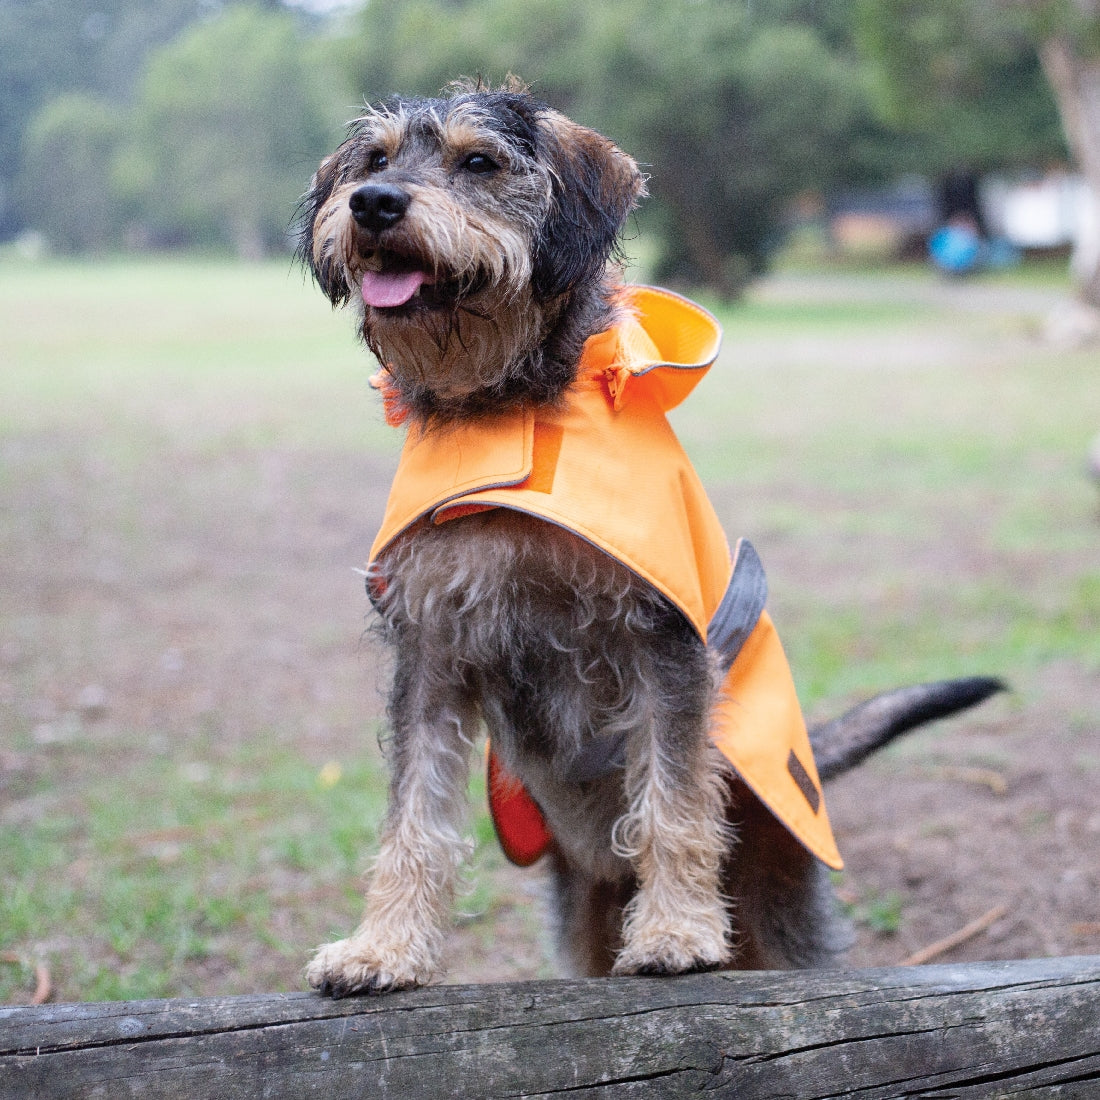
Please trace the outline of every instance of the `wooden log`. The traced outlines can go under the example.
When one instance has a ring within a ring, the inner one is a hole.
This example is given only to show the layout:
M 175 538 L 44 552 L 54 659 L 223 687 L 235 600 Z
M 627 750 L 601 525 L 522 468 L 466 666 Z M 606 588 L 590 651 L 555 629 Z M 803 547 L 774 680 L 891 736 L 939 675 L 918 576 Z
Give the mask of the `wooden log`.
M 446 987 L 335 1002 L 308 993 L 208 999 L 0 1008 L 0 1098 L 39 1098 L 295 1098 L 546 1097 L 674 1097 L 703 1091 L 740 1100 L 755 1098 L 1100 1096 L 1100 957 L 853 971 L 707 974 L 682 977 L 565 981 Z

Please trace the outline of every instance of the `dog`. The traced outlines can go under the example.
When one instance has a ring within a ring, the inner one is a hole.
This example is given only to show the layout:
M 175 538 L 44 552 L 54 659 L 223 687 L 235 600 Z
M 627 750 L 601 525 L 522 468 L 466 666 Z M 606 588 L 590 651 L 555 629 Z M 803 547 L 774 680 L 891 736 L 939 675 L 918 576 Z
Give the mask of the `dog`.
M 830 884 L 829 866 L 839 866 L 820 785 L 908 727 L 973 704 L 1001 686 L 985 678 L 925 685 L 886 694 L 807 736 L 785 659 L 765 607 L 766 585 L 756 552 L 743 541 L 732 555 L 697 479 L 664 418 L 713 362 L 720 333 L 706 312 L 668 292 L 624 287 L 617 263 L 623 226 L 647 189 L 637 163 L 610 140 L 556 112 L 512 80 L 498 89 L 466 81 L 438 98 L 396 98 L 368 108 L 316 173 L 301 206 L 299 254 L 334 307 L 353 302 L 362 338 L 383 366 L 377 378 L 390 422 L 407 426 L 405 449 L 368 570 L 368 590 L 393 657 L 389 804 L 361 925 L 350 937 L 320 948 L 305 974 L 312 988 L 335 997 L 416 987 L 438 977 L 446 922 L 463 856 L 465 798 L 474 746 L 482 726 L 489 732 L 490 804 L 504 850 L 520 864 L 543 860 L 551 879 L 559 951 L 566 971 L 581 975 L 673 974 L 718 968 L 818 967 L 835 963 L 849 942 Z

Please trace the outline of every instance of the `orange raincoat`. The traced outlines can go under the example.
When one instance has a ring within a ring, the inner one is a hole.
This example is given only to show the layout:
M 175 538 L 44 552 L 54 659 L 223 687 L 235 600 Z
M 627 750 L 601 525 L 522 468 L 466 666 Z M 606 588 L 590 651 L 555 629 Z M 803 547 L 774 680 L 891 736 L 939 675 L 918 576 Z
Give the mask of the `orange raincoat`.
M 381 529 L 370 552 L 373 563 L 399 534 L 418 522 L 442 523 L 473 511 L 501 507 L 518 510 L 566 528 L 623 563 L 677 605 L 705 643 L 721 619 L 743 617 L 754 601 L 737 600 L 732 577 L 759 570 L 754 551 L 741 542 L 734 557 L 702 485 L 664 415 L 689 394 L 717 357 L 722 332 L 714 318 L 700 307 L 665 290 L 633 286 L 622 288 L 623 321 L 585 342 L 577 377 L 559 408 L 507 410 L 498 416 L 407 435 Z M 734 622 L 734 658 L 712 718 L 711 737 L 741 778 L 805 847 L 830 867 L 842 866 L 830 826 L 806 730 L 786 658 L 760 596 L 746 623 Z M 501 845 L 512 860 L 525 864 L 539 858 L 550 839 L 534 801 L 490 754 L 490 802 Z

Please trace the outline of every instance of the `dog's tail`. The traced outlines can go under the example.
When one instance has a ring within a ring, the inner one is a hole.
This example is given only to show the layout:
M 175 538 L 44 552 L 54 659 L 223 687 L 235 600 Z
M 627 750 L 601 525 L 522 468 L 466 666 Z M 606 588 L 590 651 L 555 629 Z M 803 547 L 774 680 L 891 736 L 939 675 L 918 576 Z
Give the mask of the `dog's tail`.
M 839 717 L 811 729 L 810 738 L 818 772 L 822 782 L 834 778 L 858 764 L 869 755 L 898 736 L 918 726 L 974 706 L 1007 687 L 1002 680 L 990 677 L 970 677 L 899 688 L 876 696 L 856 706 Z

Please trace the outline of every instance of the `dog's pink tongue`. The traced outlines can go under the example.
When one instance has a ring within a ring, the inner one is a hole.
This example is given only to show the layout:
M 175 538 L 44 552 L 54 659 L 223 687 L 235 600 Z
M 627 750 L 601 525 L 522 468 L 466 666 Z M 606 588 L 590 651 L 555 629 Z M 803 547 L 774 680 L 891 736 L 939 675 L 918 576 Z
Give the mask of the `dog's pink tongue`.
M 362 281 L 362 298 L 367 305 L 378 308 L 393 308 L 403 305 L 413 297 L 424 283 L 430 281 L 427 273 L 421 270 L 412 270 L 398 273 L 366 271 Z

